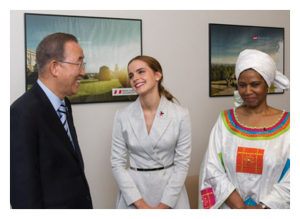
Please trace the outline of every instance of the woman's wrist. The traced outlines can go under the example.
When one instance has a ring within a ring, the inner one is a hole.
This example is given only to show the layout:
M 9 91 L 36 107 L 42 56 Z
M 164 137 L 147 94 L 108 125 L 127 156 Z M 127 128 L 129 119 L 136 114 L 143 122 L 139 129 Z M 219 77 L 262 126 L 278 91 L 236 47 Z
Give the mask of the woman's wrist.
M 169 206 L 164 204 L 165 203 L 159 203 L 159 205 L 155 208 L 160 209 L 170 209 L 170 207 Z
M 261 208 L 262 209 L 268 209 L 268 208 L 264 203 L 260 202 L 259 205 Z
M 143 199 L 139 199 L 139 200 L 133 203 L 137 209 L 147 209 L 151 208 Z
M 236 191 L 235 189 L 227 199 L 225 202 L 230 208 L 235 209 L 245 209 L 246 207 L 245 203 L 244 202 L 240 196 Z

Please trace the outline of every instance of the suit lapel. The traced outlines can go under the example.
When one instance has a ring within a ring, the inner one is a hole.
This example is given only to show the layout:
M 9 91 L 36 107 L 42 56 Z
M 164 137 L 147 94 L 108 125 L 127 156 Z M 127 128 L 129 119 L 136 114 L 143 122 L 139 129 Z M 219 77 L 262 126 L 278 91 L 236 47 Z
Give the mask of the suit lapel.
M 148 134 L 147 132 L 143 111 L 140 102 L 139 97 L 134 103 L 133 111 L 131 116 L 129 118 L 130 123 L 136 137 L 141 145 L 149 156 L 151 157 L 156 161 L 164 165 L 161 160 L 160 158 L 154 150 Z
M 146 127 L 143 111 L 140 103 L 139 98 L 135 101 L 132 115 L 129 119 L 132 127 L 134 131 L 136 137 L 141 145 L 150 157 L 151 156 L 154 160 L 160 163 L 164 166 L 165 165 L 154 149 L 172 120 L 171 117 L 168 117 L 168 100 L 163 96 L 162 96 L 151 128 L 149 136 Z
M 172 119 L 173 118 L 169 117 L 169 110 L 168 105 L 169 107 L 169 101 L 163 96 L 161 96 L 161 100 L 156 113 L 151 129 L 149 136 L 153 146 L 154 149 L 161 138 L 164 134 Z
M 76 154 L 73 147 L 71 142 L 59 118 L 50 101 L 44 92 L 37 83 L 35 83 L 32 88 L 32 89 L 36 94 L 39 99 L 40 104 L 44 109 L 44 117 L 48 124 L 53 130 L 63 143 L 63 145 L 67 147 L 70 152 L 76 157 Z

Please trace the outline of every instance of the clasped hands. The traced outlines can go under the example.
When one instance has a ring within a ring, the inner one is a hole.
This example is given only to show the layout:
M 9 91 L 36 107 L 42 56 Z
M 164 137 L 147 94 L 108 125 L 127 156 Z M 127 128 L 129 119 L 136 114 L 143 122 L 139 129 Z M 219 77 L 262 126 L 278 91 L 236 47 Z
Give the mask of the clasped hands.
M 170 209 L 170 207 L 162 203 L 158 203 L 160 204 L 154 207 L 149 206 L 143 199 L 141 199 L 135 202 L 134 203 L 135 206 L 139 209 Z

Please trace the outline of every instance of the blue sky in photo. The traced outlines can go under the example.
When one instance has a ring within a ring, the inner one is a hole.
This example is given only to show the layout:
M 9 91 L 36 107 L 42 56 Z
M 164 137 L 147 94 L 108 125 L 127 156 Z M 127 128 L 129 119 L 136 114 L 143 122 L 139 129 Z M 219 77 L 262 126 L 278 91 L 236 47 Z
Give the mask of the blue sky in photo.
M 279 28 L 270 28 L 258 27 L 242 26 L 220 25 L 215 25 L 215 24 L 211 26 L 211 62 L 214 64 L 235 64 L 239 53 L 245 49 L 256 49 L 264 52 L 269 54 L 273 58 L 276 63 L 283 63 L 283 29 Z
M 141 54 L 141 28 L 140 21 L 136 20 L 114 19 L 106 18 L 78 17 L 38 15 L 26 14 L 26 34 L 27 48 L 35 51 L 37 46 L 43 38 L 52 33 L 59 32 L 70 33 L 77 37 L 79 43 L 83 49 L 85 57 L 85 62 L 87 63 L 86 72 L 89 73 L 99 72 L 99 68 L 104 65 L 109 67 L 113 71 L 117 63 L 119 68 L 120 69 L 127 66 L 128 61 L 136 56 Z

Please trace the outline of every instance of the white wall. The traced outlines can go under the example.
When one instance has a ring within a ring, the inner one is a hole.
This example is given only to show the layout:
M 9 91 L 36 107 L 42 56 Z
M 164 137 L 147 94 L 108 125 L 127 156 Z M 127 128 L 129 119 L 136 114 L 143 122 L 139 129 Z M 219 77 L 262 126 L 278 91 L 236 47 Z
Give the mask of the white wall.
M 10 56 L 11 60 L 10 69 L 10 104 L 25 92 L 25 77 L 24 68 L 25 64 L 24 47 L 24 13 L 38 13 L 68 15 L 123 18 L 129 18 L 142 19 L 143 37 L 143 54 L 153 56 L 159 60 L 164 70 L 164 86 L 179 100 L 181 104 L 189 109 L 192 121 L 192 154 L 189 175 L 197 175 L 207 146 L 210 132 L 220 112 L 225 109 L 233 108 L 233 97 L 209 97 L 209 72 L 208 23 L 214 23 L 244 25 L 253 25 L 285 28 L 285 74 L 290 79 L 290 11 L 155 11 L 36 11 L 31 11 L 11 11 L 10 40 Z M 100 103 L 73 105 L 74 120 L 85 163 L 85 170 L 89 183 L 95 208 L 114 208 L 118 188 L 110 169 L 110 159 L 111 133 L 114 115 L 117 109 L 127 106 L 131 102 L 116 102 L 114 103 Z M 283 95 L 268 95 L 268 104 L 274 107 L 290 111 L 290 93 L 286 91 Z

